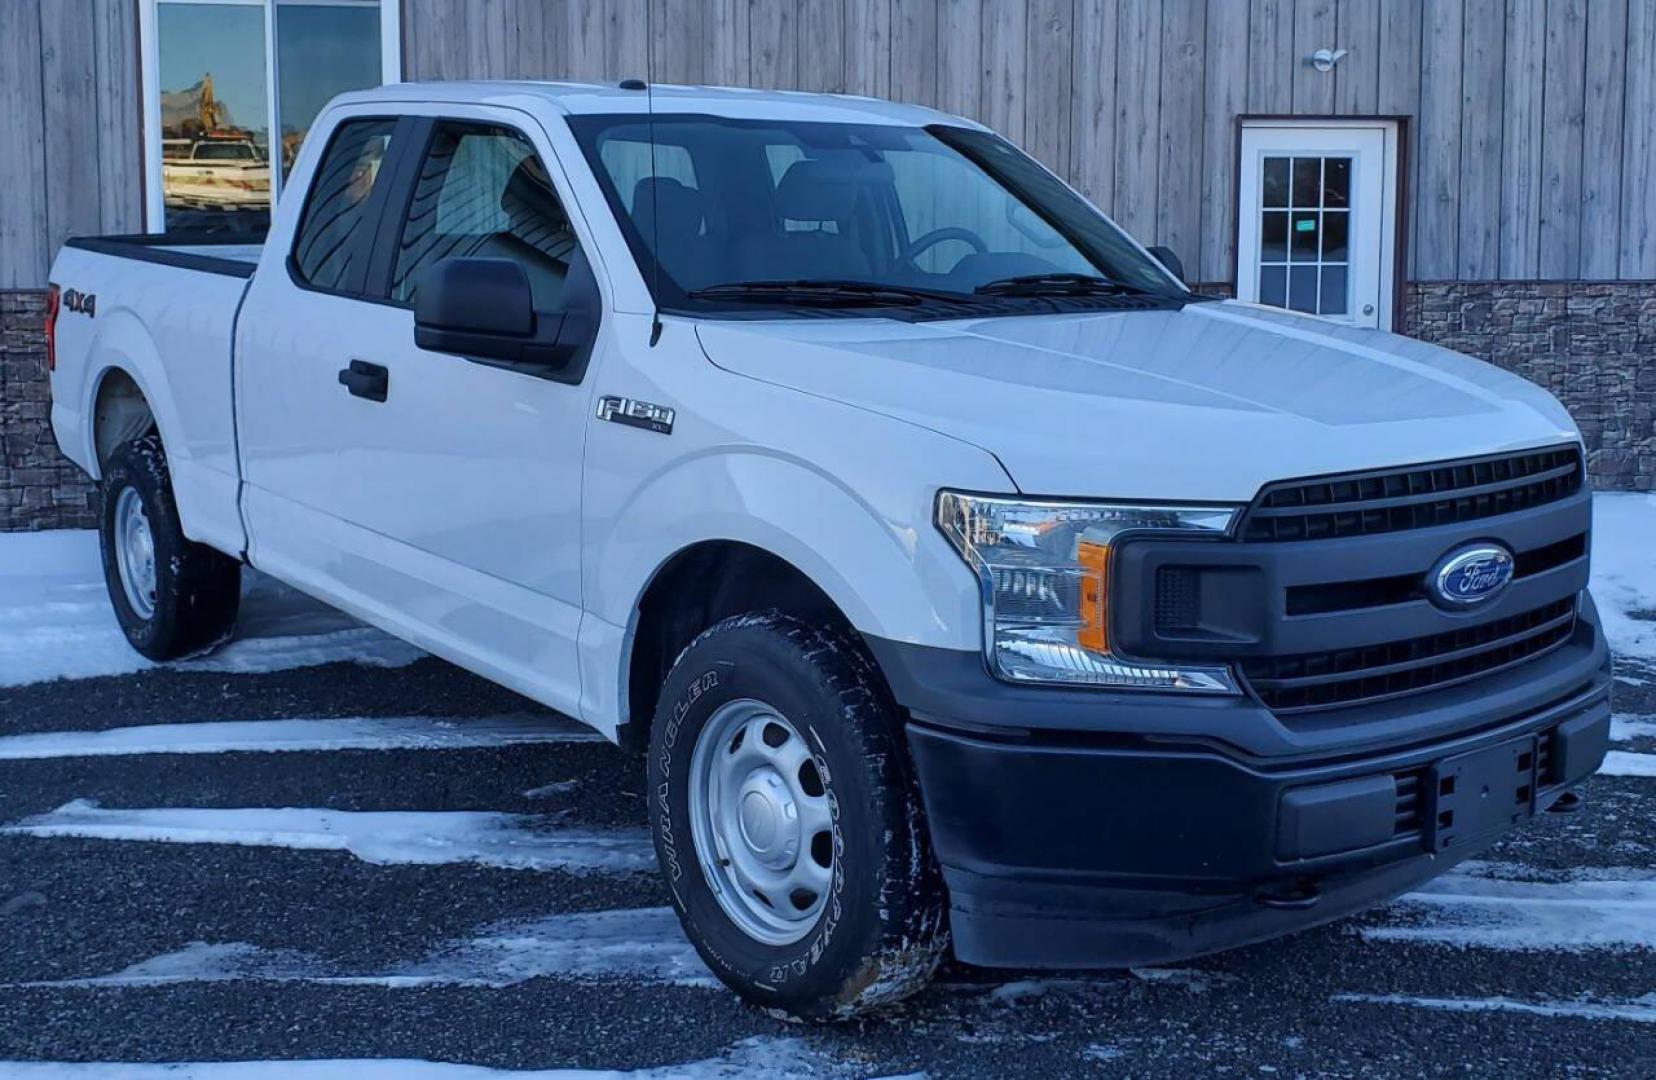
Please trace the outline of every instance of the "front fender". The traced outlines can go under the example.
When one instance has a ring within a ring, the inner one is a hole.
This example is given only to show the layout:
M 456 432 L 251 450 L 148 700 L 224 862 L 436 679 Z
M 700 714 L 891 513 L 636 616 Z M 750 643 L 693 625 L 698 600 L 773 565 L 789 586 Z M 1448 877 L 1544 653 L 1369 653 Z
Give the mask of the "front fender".
M 792 395 L 791 424 L 777 411 L 754 412 L 755 424 L 787 427 L 739 444 L 723 440 L 682 456 L 664 455 L 634 488 L 622 495 L 602 483 L 588 483 L 585 547 L 585 619 L 582 630 L 583 716 L 602 729 L 620 722 L 628 655 L 641 598 L 660 570 L 679 552 L 704 541 L 734 541 L 754 546 L 791 564 L 814 582 L 860 632 L 907 643 L 975 650 L 981 647 L 981 604 L 977 580 L 932 523 L 937 488 L 1009 489 L 1009 480 L 992 455 L 937 433 L 819 399 Z M 637 438 L 629 429 L 598 424 L 593 440 Z M 821 409 L 831 413 L 831 424 L 807 415 Z M 588 455 L 603 461 L 606 448 L 593 444 Z

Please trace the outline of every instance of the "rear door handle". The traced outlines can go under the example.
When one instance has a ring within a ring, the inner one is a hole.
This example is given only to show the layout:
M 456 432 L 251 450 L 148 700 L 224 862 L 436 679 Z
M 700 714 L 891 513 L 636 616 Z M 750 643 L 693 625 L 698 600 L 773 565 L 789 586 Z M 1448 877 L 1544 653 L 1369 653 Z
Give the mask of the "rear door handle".
M 360 360 L 352 360 L 348 368 L 338 372 L 338 382 L 347 388 L 352 395 L 378 402 L 386 402 L 388 394 L 388 370 L 383 366 Z

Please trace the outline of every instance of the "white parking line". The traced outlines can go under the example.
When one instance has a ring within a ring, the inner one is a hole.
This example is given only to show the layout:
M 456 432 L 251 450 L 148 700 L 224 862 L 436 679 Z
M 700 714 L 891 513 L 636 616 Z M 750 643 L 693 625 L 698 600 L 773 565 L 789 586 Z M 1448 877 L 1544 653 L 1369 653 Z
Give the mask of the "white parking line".
M 192 1063 L 52 1062 L 0 1062 L 0 1075 L 28 1080 L 336 1080 L 342 1076 L 358 1080 L 633 1080 L 801 1080 L 852 1075 L 852 1071 L 796 1039 L 755 1037 L 737 1044 L 719 1057 L 630 1071 L 567 1069 L 541 1070 L 500 1070 L 463 1064 L 400 1059 L 297 1060 Z
M 603 737 L 570 719 L 529 715 L 512 715 L 477 719 L 410 717 L 221 721 L 133 726 L 94 731 L 57 731 L 0 737 L 0 761 L 152 754 L 207 754 L 231 752 L 280 752 L 354 750 L 438 750 L 565 742 L 603 742 Z
M 366 862 L 380 864 L 475 863 L 508 869 L 625 872 L 651 870 L 655 865 L 654 850 L 644 830 L 573 829 L 554 826 L 538 816 L 490 812 L 348 811 L 308 808 L 200 808 L 106 809 L 91 801 L 77 800 L 52 811 L 0 828 L 0 834 L 154 842 L 212 844 L 347 851 Z
M 1364 939 L 1468 947 L 1481 947 L 1523 951 L 1609 949 L 1635 947 L 1656 948 L 1656 879 L 1635 870 L 1597 872 L 1561 882 L 1519 881 L 1480 876 L 1466 871 L 1451 872 L 1406 896 L 1388 911 L 1406 921 L 1360 928 Z
M 1417 997 L 1394 994 L 1341 993 L 1332 996 L 1335 1001 L 1360 1003 L 1397 1005 L 1456 1012 L 1481 1012 L 1498 1011 L 1515 1012 L 1539 1016 L 1656 1023 L 1656 993 L 1628 1001 L 1526 1001 L 1502 997 L 1462 998 Z
M 179 984 L 244 981 L 379 986 L 393 989 L 445 986 L 503 988 L 541 977 L 616 979 L 709 988 L 719 986 L 683 933 L 671 908 L 659 907 L 555 915 L 538 920 L 500 923 L 473 937 L 448 942 L 420 960 L 375 973 L 346 973 L 307 952 L 268 948 L 245 942 L 214 943 L 196 942 L 106 975 L 18 984 L 30 987 L 73 988 L 147 988 Z

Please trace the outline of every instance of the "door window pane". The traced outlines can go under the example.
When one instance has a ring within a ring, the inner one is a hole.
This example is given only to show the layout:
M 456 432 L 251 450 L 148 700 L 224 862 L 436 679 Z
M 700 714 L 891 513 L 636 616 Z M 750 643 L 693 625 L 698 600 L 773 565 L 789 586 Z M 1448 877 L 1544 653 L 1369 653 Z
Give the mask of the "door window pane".
M 1288 307 L 1295 311 L 1316 314 L 1318 305 L 1318 269 L 1314 266 L 1295 266 L 1290 270 Z
M 1324 315 L 1345 315 L 1349 312 L 1348 295 L 1348 268 L 1344 266 L 1325 266 L 1321 270 L 1321 290 L 1318 313 Z
M 1290 248 L 1292 262 L 1315 261 L 1318 256 L 1318 214 L 1314 212 L 1297 211 L 1291 214 L 1291 229 Z
M 1347 261 L 1349 217 L 1349 212 L 1331 211 L 1323 213 L 1322 259 L 1326 262 L 1343 262 Z
M 1278 265 L 1262 267 L 1259 276 L 1259 297 L 1261 303 L 1278 307 L 1286 306 L 1286 267 Z
M 380 14 L 378 3 L 344 2 L 325 3 L 279 0 L 276 13 L 278 123 L 280 128 L 280 165 L 285 182 L 299 147 L 321 109 L 335 94 L 377 86 L 381 83 Z
M 162 3 L 157 5 L 158 63 L 162 149 L 162 188 L 167 227 L 197 230 L 263 232 L 269 225 L 270 192 L 268 99 L 266 94 L 264 12 L 258 5 Z
M 1321 170 L 1321 158 L 1295 158 L 1293 162 L 1292 203 L 1294 207 L 1316 208 L 1319 204 L 1319 193 Z
M 564 280 L 577 243 L 548 175 L 528 140 L 513 130 L 492 125 L 447 123 L 438 126 L 419 175 L 399 244 L 392 286 L 393 299 L 413 303 L 421 271 L 448 257 L 508 258 L 525 268 L 537 311 L 557 310 Z
M 1289 172 L 1290 159 L 1283 157 L 1268 157 L 1264 159 L 1262 190 L 1262 205 L 1268 207 L 1284 207 L 1288 206 Z
M 303 280 L 319 288 L 350 293 L 362 292 L 366 264 L 374 234 L 371 199 L 390 143 L 394 122 L 388 118 L 347 122 L 337 129 L 322 160 L 299 227 L 294 252 L 295 270 Z
M 1343 208 L 1349 207 L 1350 197 L 1351 161 L 1350 157 L 1330 157 L 1325 160 L 1324 171 L 1323 206 Z
M 1264 211 L 1261 216 L 1262 240 L 1261 258 L 1263 262 L 1278 262 L 1285 261 L 1287 257 L 1288 229 L 1288 213 L 1279 211 Z

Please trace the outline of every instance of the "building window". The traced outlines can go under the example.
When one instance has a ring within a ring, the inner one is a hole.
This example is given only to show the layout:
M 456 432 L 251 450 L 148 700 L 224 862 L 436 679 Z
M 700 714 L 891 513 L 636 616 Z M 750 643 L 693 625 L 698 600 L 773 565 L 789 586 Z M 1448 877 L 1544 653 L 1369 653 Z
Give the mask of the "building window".
M 321 108 L 336 94 L 395 81 L 400 77 L 397 0 L 143 0 L 140 8 L 145 100 L 146 223 L 150 230 L 264 232 L 297 153 Z

